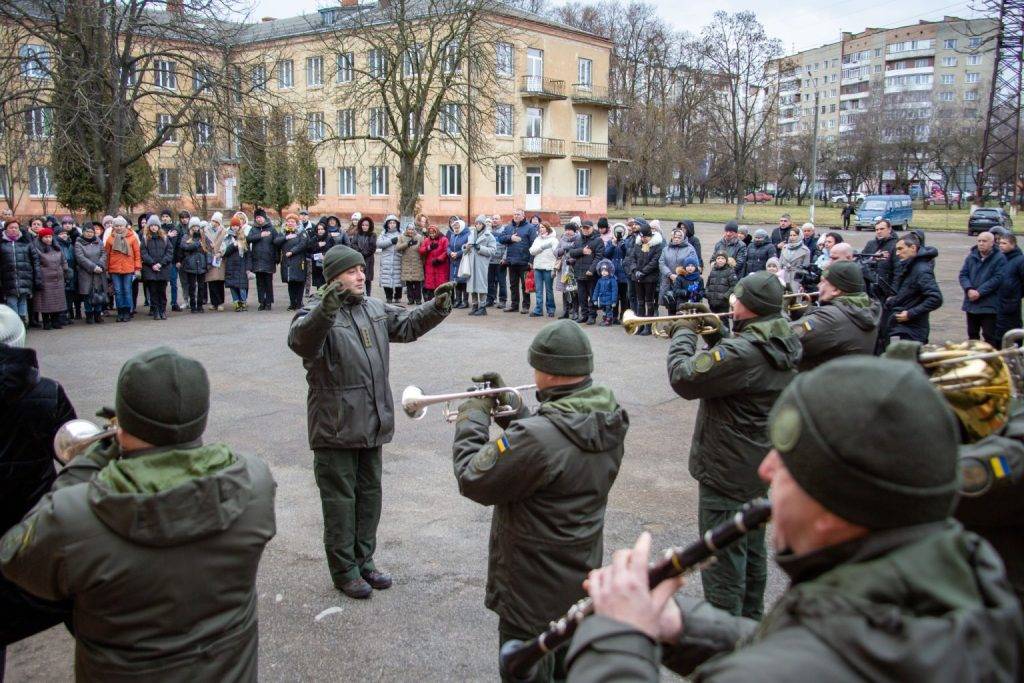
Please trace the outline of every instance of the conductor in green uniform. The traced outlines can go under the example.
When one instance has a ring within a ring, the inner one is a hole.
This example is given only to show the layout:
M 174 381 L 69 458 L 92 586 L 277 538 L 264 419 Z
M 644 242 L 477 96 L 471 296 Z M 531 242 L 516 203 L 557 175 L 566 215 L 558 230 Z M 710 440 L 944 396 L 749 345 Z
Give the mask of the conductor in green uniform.
M 370 598 L 373 590 L 390 588 L 392 577 L 377 568 L 373 559 L 382 500 L 382 446 L 392 440 L 394 432 L 394 408 L 389 379 L 389 348 L 391 342 L 413 342 L 440 323 L 451 311 L 451 282 L 437 287 L 433 300 L 409 311 L 366 296 L 366 263 L 361 253 L 340 244 L 326 252 L 322 267 L 327 283 L 318 294 L 319 301 L 300 310 L 292 320 L 287 345 L 303 359 L 308 385 L 307 407 L 309 444 L 314 453 L 314 473 L 321 497 L 324 520 L 324 544 L 333 584 L 351 598 Z

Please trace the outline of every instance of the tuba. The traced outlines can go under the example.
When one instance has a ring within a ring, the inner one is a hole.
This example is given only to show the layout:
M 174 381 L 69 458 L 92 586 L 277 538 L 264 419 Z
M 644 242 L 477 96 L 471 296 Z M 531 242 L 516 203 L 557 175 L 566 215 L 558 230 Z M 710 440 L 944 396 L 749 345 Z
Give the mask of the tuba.
M 932 382 L 943 394 L 960 423 L 963 443 L 972 443 L 1000 430 L 1008 421 L 1013 401 L 1022 397 L 1024 377 L 1023 349 L 1017 346 L 1017 342 L 1024 340 L 1024 329 L 1016 329 L 1005 333 L 1002 349 L 997 350 L 987 343 L 973 340 L 924 346 L 918 358 Z

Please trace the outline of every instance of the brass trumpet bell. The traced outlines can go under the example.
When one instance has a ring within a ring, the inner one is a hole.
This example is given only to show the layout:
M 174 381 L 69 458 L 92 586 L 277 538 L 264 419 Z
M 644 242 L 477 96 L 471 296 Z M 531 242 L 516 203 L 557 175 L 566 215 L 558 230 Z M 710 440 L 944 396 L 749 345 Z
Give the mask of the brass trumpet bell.
M 54 453 L 59 461 L 66 464 L 83 452 L 94 443 L 113 436 L 117 433 L 116 425 L 103 429 L 86 419 L 76 419 L 65 423 L 58 430 L 54 437 L 53 443 Z
M 442 412 L 446 421 L 454 422 L 458 415 L 457 411 L 450 408 L 450 404 L 455 401 L 477 397 L 498 397 L 499 401 L 492 412 L 492 417 L 503 417 L 515 415 L 523 405 L 523 392 L 535 389 L 535 384 L 512 387 L 503 387 L 493 388 L 485 382 L 465 392 L 431 395 L 424 394 L 419 387 L 412 385 L 405 388 L 402 394 L 401 405 L 403 410 L 409 418 L 419 420 L 426 415 L 428 406 L 439 403 L 445 404 Z M 509 397 L 508 403 L 502 404 L 499 399 L 504 396 Z
M 675 321 L 687 319 L 700 319 L 715 318 L 719 319 L 731 316 L 731 313 L 713 313 L 703 312 L 663 316 L 642 317 L 635 314 L 630 308 L 623 313 L 621 322 L 623 329 L 627 334 L 636 335 L 644 326 L 651 325 L 653 335 L 661 337 L 668 337 L 667 324 Z M 697 335 L 706 335 L 721 332 L 721 322 L 716 325 L 706 325 L 697 331 Z

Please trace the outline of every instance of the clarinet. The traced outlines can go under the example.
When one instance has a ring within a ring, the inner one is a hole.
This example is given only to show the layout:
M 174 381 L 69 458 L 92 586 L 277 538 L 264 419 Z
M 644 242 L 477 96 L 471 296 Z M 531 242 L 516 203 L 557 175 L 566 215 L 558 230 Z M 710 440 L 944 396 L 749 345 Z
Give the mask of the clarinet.
M 767 523 L 771 516 L 771 506 L 767 500 L 758 500 L 746 504 L 731 520 L 706 531 L 700 540 L 686 547 L 669 548 L 662 552 L 659 558 L 650 565 L 648 577 L 649 586 L 653 587 L 668 579 L 688 573 L 713 557 L 718 551 L 743 537 L 747 533 Z M 592 598 L 586 597 L 574 604 L 563 617 L 552 623 L 546 631 L 527 642 L 512 640 L 506 642 L 500 653 L 500 668 L 511 680 L 528 681 L 534 680 L 536 664 L 547 654 L 567 644 L 584 618 L 594 613 Z

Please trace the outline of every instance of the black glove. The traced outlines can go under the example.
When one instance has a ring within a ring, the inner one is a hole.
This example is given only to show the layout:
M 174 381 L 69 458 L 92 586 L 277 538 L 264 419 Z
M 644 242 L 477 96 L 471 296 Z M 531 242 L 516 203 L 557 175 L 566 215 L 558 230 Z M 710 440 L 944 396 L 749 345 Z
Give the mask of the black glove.
M 391 242 L 394 246 L 395 243 L 396 245 L 399 238 L 396 236 L 395 236 L 391 238 Z
M 340 283 L 335 280 L 322 289 L 320 294 L 321 298 L 319 306 L 325 315 L 331 316 L 335 315 L 341 306 L 343 297 Z
M 499 388 L 507 386 L 504 380 L 500 374 L 496 372 L 486 372 L 480 375 L 472 377 L 472 381 L 476 383 L 488 383 L 491 388 Z M 515 396 L 509 392 L 506 392 L 493 397 L 495 407 L 499 404 L 509 406 L 515 405 Z M 495 422 L 503 429 L 507 429 L 511 420 L 511 416 L 495 417 Z
M 467 399 L 458 406 L 458 412 L 461 418 L 463 413 L 470 411 L 477 410 L 483 411 L 489 415 L 492 414 L 496 404 L 494 396 L 483 396 L 481 397 L 475 397 Z
M 445 282 L 434 290 L 434 298 L 435 306 L 445 315 L 449 314 L 452 308 L 452 299 L 455 288 L 454 282 Z
M 721 321 L 717 316 L 709 315 L 705 316 L 676 320 L 668 324 L 667 329 L 668 335 L 670 339 L 674 337 L 677 332 L 682 329 L 688 329 L 696 333 L 705 328 L 710 327 L 716 331 L 710 334 L 720 334 L 722 326 Z
M 442 265 L 444 261 L 443 260 L 442 258 L 436 258 L 432 259 L 432 264 L 436 266 Z

